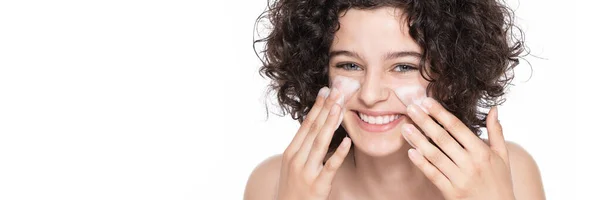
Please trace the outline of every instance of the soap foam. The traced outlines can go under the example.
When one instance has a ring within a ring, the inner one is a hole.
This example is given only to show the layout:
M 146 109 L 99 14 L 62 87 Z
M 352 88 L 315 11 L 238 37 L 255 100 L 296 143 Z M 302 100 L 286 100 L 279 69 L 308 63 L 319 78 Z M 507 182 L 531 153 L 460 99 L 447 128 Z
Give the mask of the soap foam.
M 331 86 L 332 84 L 332 88 L 334 88 L 341 92 L 341 94 L 342 94 L 337 103 L 342 107 L 342 109 L 340 113 L 339 121 L 337 126 L 339 127 L 343 119 L 343 115 L 345 112 L 345 105 L 348 99 L 353 96 L 356 91 L 360 88 L 360 82 L 354 79 L 348 77 L 340 76 L 336 76 L 333 80 Z
M 354 79 L 348 77 L 340 76 L 335 76 L 332 83 L 332 88 L 336 88 L 337 89 L 342 93 L 344 97 L 351 97 L 360 87 L 360 82 Z M 342 101 L 343 102 L 338 102 L 341 106 L 345 105 L 347 99 L 343 98 L 345 99 L 341 99 Z
M 354 79 L 348 77 L 342 76 L 335 76 L 331 84 L 331 87 L 337 89 L 341 94 L 341 96 L 336 103 L 340 105 L 342 108 L 339 119 L 338 126 L 340 125 L 343 119 L 343 115 L 345 112 L 345 105 L 348 99 L 354 95 L 358 90 L 361 86 L 360 82 Z M 421 105 L 423 101 L 426 97 L 426 91 L 424 87 L 415 83 L 410 85 L 404 85 L 400 87 L 394 89 L 394 92 L 404 105 L 408 106 L 409 105 L 414 104 L 420 107 L 424 111 L 428 114 L 430 113 Z
M 396 95 L 401 101 L 404 105 L 408 106 L 409 105 L 414 104 L 418 106 L 424 111 L 428 114 L 430 114 L 428 112 L 422 105 L 423 100 L 426 98 L 426 93 L 425 88 L 419 85 L 404 85 L 406 86 L 399 87 L 395 89 L 394 90 L 394 91 Z

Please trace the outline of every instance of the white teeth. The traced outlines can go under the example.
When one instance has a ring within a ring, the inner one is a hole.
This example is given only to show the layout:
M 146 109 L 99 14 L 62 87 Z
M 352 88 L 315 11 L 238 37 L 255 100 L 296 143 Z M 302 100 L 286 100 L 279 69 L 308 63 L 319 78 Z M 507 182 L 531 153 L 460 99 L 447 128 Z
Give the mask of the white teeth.
M 374 116 L 370 116 L 362 113 L 358 113 L 359 116 L 361 120 L 370 124 L 376 124 L 380 125 L 383 124 L 387 124 L 399 118 L 401 116 L 399 115 L 390 115 Z

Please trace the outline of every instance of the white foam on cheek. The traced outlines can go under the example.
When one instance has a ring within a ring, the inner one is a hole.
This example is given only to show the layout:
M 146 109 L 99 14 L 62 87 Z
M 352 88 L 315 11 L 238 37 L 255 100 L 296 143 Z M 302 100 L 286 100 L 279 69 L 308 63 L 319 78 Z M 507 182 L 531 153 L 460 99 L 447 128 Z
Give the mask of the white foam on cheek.
M 340 101 L 337 102 L 342 106 L 346 105 L 345 104 L 347 99 L 344 97 L 351 97 L 360 87 L 360 82 L 351 78 L 346 77 L 342 76 L 336 76 L 333 81 L 332 84 L 332 88 L 336 88 L 338 90 L 342 93 L 344 98 L 340 98 Z
M 399 87 L 395 89 L 394 90 L 394 91 L 396 95 L 401 101 L 401 102 L 407 106 L 413 104 L 414 104 L 422 108 L 422 110 L 429 114 L 427 110 L 422 106 L 422 103 L 426 96 L 425 88 L 421 86 L 417 85 L 407 85 L 405 86 Z
M 349 97 L 353 96 L 353 95 L 360 87 L 360 82 L 354 79 L 342 76 L 335 76 L 332 83 L 332 88 L 334 88 L 341 92 L 342 94 L 341 98 L 337 102 L 342 108 L 339 119 L 338 126 L 340 125 L 343 119 L 343 115 L 345 112 L 345 105 Z

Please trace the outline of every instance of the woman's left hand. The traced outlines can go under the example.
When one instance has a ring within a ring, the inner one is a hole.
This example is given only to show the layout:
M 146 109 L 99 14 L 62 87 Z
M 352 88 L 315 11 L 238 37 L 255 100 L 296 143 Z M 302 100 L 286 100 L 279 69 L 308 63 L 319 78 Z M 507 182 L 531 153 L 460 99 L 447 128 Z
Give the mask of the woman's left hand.
M 408 110 L 408 115 L 425 134 L 424 136 L 415 126 L 409 124 L 402 126 L 402 133 L 405 138 L 415 149 L 410 149 L 408 153 L 411 160 L 428 178 L 432 183 L 438 187 L 446 199 L 455 200 L 479 200 L 486 199 L 511 200 L 515 199 L 512 185 L 510 168 L 507 149 L 500 124 L 497 117 L 497 108 L 493 107 L 488 114 L 486 121 L 489 139 L 489 145 L 474 134 L 468 127 L 436 101 L 427 97 L 423 102 L 423 109 L 427 110 L 433 118 L 443 126 L 438 125 L 431 117 L 416 105 L 409 105 Z M 429 137 L 438 147 L 429 142 L 425 135 Z

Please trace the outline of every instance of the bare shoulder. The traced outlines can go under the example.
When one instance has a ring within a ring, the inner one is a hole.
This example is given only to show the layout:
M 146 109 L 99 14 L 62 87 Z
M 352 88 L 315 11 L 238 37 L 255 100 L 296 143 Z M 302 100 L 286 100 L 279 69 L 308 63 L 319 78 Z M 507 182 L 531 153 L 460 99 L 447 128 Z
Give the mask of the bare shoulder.
M 282 160 L 282 155 L 278 154 L 268 158 L 262 162 L 253 170 L 248 179 L 244 195 L 244 200 L 262 200 L 275 199 L 280 172 Z
M 538 166 L 533 157 L 521 146 L 513 142 L 507 141 L 506 144 L 508 151 L 509 158 L 512 177 L 513 186 L 515 194 L 516 200 L 525 199 L 532 200 L 545 199 L 541 176 Z

